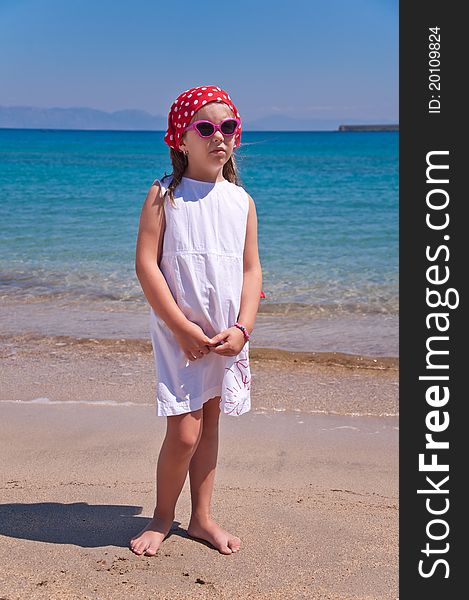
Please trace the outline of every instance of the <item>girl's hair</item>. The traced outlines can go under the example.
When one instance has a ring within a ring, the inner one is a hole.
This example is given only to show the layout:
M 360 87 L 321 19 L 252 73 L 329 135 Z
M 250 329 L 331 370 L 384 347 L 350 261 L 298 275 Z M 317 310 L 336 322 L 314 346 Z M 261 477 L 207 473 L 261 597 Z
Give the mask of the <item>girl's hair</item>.
M 173 169 L 173 173 L 169 175 L 165 174 L 162 179 L 163 180 L 171 175 L 173 178 L 164 195 L 165 200 L 168 195 L 170 204 L 174 207 L 177 207 L 174 198 L 174 191 L 181 181 L 183 175 L 188 165 L 188 160 L 183 152 L 170 148 L 170 157 Z M 223 175 L 226 180 L 237 185 L 240 185 L 240 179 L 234 154 L 233 153 L 223 167 Z

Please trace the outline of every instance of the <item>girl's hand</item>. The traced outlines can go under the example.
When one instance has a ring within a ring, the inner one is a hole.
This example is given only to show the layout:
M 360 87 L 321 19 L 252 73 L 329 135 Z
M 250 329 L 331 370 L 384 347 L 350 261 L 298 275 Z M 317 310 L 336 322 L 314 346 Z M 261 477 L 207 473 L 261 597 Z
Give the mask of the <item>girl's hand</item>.
M 233 326 L 221 332 L 209 340 L 210 346 L 208 351 L 224 356 L 235 356 L 240 353 L 246 342 L 243 332 L 235 326 Z
M 209 352 L 209 348 L 208 346 L 211 342 L 210 338 L 205 334 L 201 327 L 195 323 L 188 320 L 183 328 L 174 332 L 176 338 L 185 355 L 189 360 L 193 361 L 201 358 Z

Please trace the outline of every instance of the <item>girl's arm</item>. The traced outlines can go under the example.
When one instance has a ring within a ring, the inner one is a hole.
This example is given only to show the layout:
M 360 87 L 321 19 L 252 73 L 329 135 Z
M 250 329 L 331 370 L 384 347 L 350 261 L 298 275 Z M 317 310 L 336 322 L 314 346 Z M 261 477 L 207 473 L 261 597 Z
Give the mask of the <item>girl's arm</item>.
M 257 217 L 255 204 L 251 196 L 248 193 L 249 201 L 249 210 L 247 220 L 246 234 L 243 261 L 243 285 L 242 289 L 240 311 L 238 317 L 238 322 L 246 328 L 249 334 L 252 332 L 259 306 L 262 287 L 262 272 L 258 249 Z
M 136 257 L 135 266 L 137 277 L 147 300 L 156 313 L 162 318 L 173 332 L 179 332 L 190 323 L 177 304 L 164 276 L 159 267 L 163 244 L 165 224 L 164 205 L 164 200 L 159 183 L 151 186 L 142 208 L 136 247 Z

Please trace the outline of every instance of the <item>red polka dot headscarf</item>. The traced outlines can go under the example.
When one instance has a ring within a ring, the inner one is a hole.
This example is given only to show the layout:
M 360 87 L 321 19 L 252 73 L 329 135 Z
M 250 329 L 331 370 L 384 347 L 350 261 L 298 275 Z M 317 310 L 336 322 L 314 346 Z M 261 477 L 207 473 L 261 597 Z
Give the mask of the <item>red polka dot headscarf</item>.
M 195 113 L 206 104 L 210 102 L 223 102 L 229 107 L 237 118 L 241 118 L 228 93 L 217 86 L 198 86 L 185 91 L 178 96 L 171 106 L 168 116 L 168 128 L 164 140 L 170 147 L 179 150 L 179 146 L 183 133 L 184 129 L 189 123 Z M 241 124 L 235 135 L 235 142 L 234 147 L 236 148 L 240 145 L 242 128 Z

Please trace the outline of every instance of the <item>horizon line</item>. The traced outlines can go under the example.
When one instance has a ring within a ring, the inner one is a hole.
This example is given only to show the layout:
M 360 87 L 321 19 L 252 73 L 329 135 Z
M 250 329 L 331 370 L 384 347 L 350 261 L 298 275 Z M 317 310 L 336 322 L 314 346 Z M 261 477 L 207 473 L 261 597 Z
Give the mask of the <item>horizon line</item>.
M 0 130 L 4 130 L 59 131 L 80 131 L 84 132 L 89 131 L 100 132 L 124 132 L 161 133 L 165 133 L 165 129 L 160 130 L 158 129 L 97 129 L 90 128 L 86 129 L 79 128 L 57 127 L 4 127 L 0 126 Z M 267 132 L 278 133 L 290 133 L 317 132 L 358 133 L 352 130 L 344 131 L 340 131 L 340 127 L 399 127 L 399 123 L 388 124 L 355 124 L 351 125 L 341 124 L 335 129 L 296 129 L 292 130 L 282 129 L 243 129 L 244 132 L 256 132 L 263 133 Z M 395 133 L 397 130 L 383 130 L 382 133 Z M 378 131 L 368 131 L 375 134 Z

